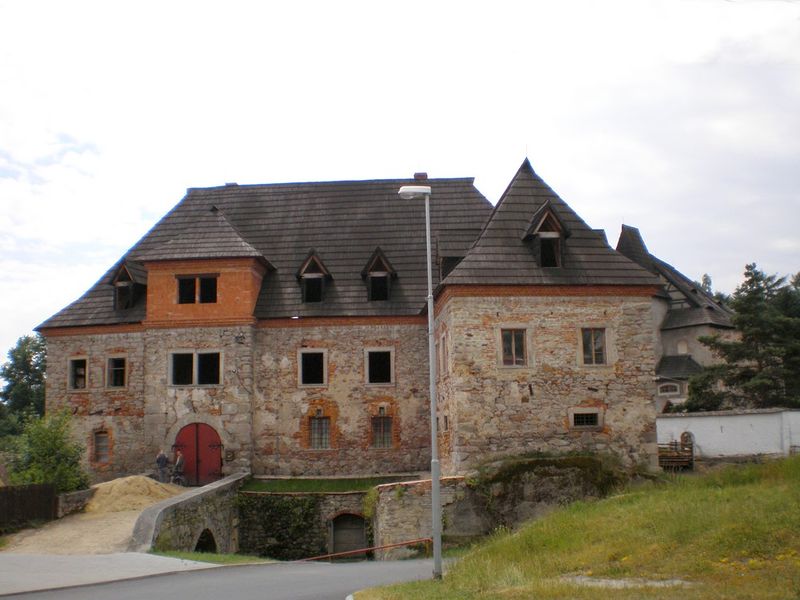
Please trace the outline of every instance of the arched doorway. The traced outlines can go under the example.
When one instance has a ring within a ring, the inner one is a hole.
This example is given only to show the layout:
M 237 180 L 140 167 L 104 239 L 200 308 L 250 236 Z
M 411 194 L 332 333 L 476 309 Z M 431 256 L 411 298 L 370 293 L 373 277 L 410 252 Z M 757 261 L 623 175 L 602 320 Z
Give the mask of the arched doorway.
M 342 514 L 333 519 L 332 523 L 333 553 L 352 551 L 367 547 L 366 536 L 366 524 L 363 517 L 353 514 Z M 364 555 L 354 555 L 347 558 L 364 558 Z
M 184 456 L 184 475 L 189 485 L 204 485 L 222 478 L 222 446 L 220 437 L 212 427 L 203 423 L 192 423 L 180 429 L 173 447 L 175 451 L 180 450 Z

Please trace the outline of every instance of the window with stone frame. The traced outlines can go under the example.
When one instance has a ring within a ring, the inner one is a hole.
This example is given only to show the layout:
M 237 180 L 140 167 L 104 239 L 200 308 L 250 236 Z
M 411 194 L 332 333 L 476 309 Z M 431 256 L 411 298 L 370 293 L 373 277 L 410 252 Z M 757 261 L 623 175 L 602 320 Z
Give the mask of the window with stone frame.
M 98 430 L 93 433 L 92 448 L 93 448 L 92 459 L 94 463 L 108 463 L 110 460 L 110 439 L 109 432 L 104 430 Z
M 582 348 L 583 364 L 588 365 L 605 365 L 607 360 L 606 351 L 606 337 L 604 328 L 584 328 L 581 330 L 582 336 Z
M 662 396 L 676 396 L 680 394 L 680 385 L 677 383 L 663 383 L 658 386 L 658 394 Z
M 372 448 L 391 448 L 393 444 L 392 437 L 392 417 L 387 415 L 384 407 L 380 407 L 378 415 L 372 417 Z
M 330 449 L 330 417 L 324 416 L 321 409 L 317 409 L 315 416 L 309 417 L 309 446 L 313 449 Z
M 366 350 L 366 355 L 367 383 L 372 384 L 389 384 L 393 383 L 393 350 L 389 348 L 371 349 Z
M 569 424 L 571 429 L 597 430 L 596 431 L 602 430 L 603 424 L 603 413 L 602 409 L 593 407 L 574 407 L 569 410 Z
M 322 386 L 327 384 L 327 366 L 326 362 L 327 354 L 325 350 L 311 349 L 301 349 L 299 352 L 299 384 L 303 386 Z
M 219 352 L 201 351 L 203 352 L 177 352 L 171 353 L 170 376 L 171 385 L 178 386 L 205 385 L 219 385 L 221 381 L 221 356 Z
M 125 388 L 127 384 L 127 362 L 125 357 L 110 357 L 107 359 L 106 380 L 106 386 L 109 388 Z
M 88 377 L 87 370 L 87 358 L 74 358 L 69 360 L 68 373 L 68 386 L 70 390 L 81 390 L 87 388 Z
M 525 340 L 525 329 L 501 329 L 502 356 L 502 362 L 503 366 L 525 366 L 527 363 L 527 358 Z

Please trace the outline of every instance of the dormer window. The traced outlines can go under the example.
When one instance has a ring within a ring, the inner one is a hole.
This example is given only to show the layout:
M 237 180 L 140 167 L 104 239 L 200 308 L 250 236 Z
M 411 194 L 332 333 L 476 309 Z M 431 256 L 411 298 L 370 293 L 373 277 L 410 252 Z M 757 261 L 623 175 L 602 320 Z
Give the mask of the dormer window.
M 326 283 L 332 279 L 330 274 L 315 251 L 312 250 L 296 274 L 301 286 L 302 298 L 303 303 L 311 303 L 322 302 L 324 298 Z
M 368 301 L 389 301 L 391 293 L 391 283 L 397 276 L 396 272 L 380 248 L 378 246 L 371 256 L 361 274 L 367 285 L 367 297 Z
M 115 310 L 126 310 L 132 308 L 140 298 L 144 296 L 146 276 L 144 270 L 129 263 L 120 266 L 112 282 L 114 290 L 114 306 Z
M 522 239 L 530 244 L 539 264 L 543 268 L 563 267 L 563 242 L 569 235 L 569 231 L 561 221 L 548 200 L 534 215 Z
M 178 303 L 183 304 L 206 303 L 217 303 L 217 275 L 203 275 L 201 276 L 178 276 Z

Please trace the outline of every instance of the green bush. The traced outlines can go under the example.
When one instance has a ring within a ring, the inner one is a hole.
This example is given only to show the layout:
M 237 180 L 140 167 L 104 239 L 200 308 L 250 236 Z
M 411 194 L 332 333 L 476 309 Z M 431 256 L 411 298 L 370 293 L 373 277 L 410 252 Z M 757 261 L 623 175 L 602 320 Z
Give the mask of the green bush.
M 9 466 L 9 481 L 13 484 L 33 484 L 50 483 L 54 485 L 58 494 L 87 488 L 89 483 L 88 476 L 81 466 L 82 447 L 70 437 L 70 416 L 66 411 L 42 417 L 30 416 L 25 419 L 22 433 L 11 441 L 11 458 Z

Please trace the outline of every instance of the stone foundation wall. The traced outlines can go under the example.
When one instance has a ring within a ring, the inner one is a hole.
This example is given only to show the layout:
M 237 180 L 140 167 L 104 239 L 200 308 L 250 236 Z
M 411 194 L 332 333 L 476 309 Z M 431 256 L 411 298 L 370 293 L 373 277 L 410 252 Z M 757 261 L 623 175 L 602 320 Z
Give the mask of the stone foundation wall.
M 242 492 L 239 499 L 240 521 L 240 551 L 245 554 L 258 555 L 284 560 L 294 560 L 313 557 L 333 552 L 333 545 L 331 521 L 341 514 L 351 514 L 362 516 L 365 492 L 333 493 L 284 493 Z
M 356 475 L 423 470 L 429 461 L 429 423 L 427 393 L 427 344 L 424 325 L 346 325 L 332 326 L 258 329 L 256 334 L 255 401 L 254 421 L 255 457 L 253 468 L 255 474 L 302 475 Z M 318 349 L 327 353 L 327 384 L 319 386 L 304 386 L 299 383 L 298 357 L 300 349 Z M 390 384 L 366 384 L 365 349 L 390 349 L 393 353 L 394 381 Z M 309 419 L 318 412 L 330 419 L 330 449 L 314 449 L 310 447 Z M 372 444 L 372 417 L 378 416 L 381 407 L 392 420 L 392 448 L 375 448 Z
M 441 422 L 446 417 L 450 428 L 443 437 L 443 472 L 455 475 L 491 457 L 539 451 L 559 453 L 570 451 L 600 452 L 618 455 L 625 465 L 656 465 L 654 382 L 657 331 L 653 324 L 657 305 L 649 296 L 595 296 L 450 298 L 437 326 L 447 330 L 449 367 L 440 384 L 442 395 Z M 525 329 L 527 360 L 523 366 L 502 365 L 501 329 Z M 581 328 L 604 328 L 606 360 L 601 366 L 582 364 Z M 576 410 L 598 410 L 601 423 L 597 428 L 572 428 L 570 413 Z
M 201 535 L 206 530 L 210 531 L 216 544 L 216 551 L 222 553 L 234 553 L 238 551 L 239 545 L 238 541 L 239 521 L 236 499 L 239 487 L 250 474 L 239 473 L 203 487 L 188 491 L 179 496 L 168 499 L 146 508 L 138 518 L 128 550 L 135 552 L 146 552 L 152 549 L 163 550 L 194 551 Z

